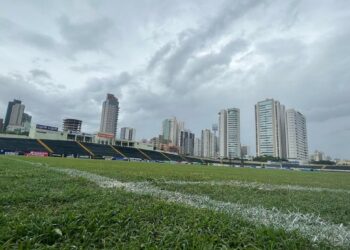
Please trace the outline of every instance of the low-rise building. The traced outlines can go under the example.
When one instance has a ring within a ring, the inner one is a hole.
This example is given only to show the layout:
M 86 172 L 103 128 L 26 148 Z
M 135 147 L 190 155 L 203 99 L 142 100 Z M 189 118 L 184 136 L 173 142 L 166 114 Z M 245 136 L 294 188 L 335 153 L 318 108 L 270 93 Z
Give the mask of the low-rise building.
M 29 132 L 29 137 L 33 139 L 37 139 L 54 140 L 68 140 L 68 132 L 66 131 L 58 131 L 58 127 L 49 126 L 45 125 L 36 124 L 35 126 L 32 126 Z

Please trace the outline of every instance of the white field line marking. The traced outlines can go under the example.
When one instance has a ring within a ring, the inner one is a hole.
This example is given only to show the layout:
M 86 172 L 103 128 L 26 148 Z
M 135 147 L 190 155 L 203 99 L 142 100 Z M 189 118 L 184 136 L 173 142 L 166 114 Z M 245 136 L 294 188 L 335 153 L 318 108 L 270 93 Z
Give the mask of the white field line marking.
M 340 189 L 336 189 L 316 187 L 310 187 L 294 185 L 283 184 L 277 185 L 279 184 L 272 184 L 253 182 L 247 182 L 231 180 L 227 181 L 192 181 L 170 180 L 154 180 L 154 184 L 160 184 L 183 185 L 199 185 L 222 186 L 230 186 L 246 188 L 263 190 L 270 191 L 278 190 L 297 191 L 323 192 L 346 193 L 350 194 L 350 190 Z
M 275 208 L 271 209 L 267 209 L 261 206 L 252 207 L 236 203 L 225 202 L 213 200 L 206 196 L 192 195 L 169 191 L 160 189 L 145 182 L 121 182 L 114 179 L 87 172 L 74 169 L 67 169 L 50 167 L 46 164 L 30 162 L 21 160 L 34 166 L 43 167 L 50 170 L 66 174 L 73 177 L 80 177 L 90 181 L 103 188 L 121 188 L 125 191 L 142 195 L 148 195 L 170 202 L 186 205 L 191 207 L 210 210 L 227 214 L 233 217 L 239 217 L 253 224 L 258 224 L 277 229 L 282 229 L 288 232 L 299 231 L 304 236 L 314 242 L 325 241 L 329 242 L 332 246 L 350 247 L 350 231 L 346 226 L 333 224 L 323 220 L 320 217 L 313 214 L 306 214 L 291 212 L 285 213 Z

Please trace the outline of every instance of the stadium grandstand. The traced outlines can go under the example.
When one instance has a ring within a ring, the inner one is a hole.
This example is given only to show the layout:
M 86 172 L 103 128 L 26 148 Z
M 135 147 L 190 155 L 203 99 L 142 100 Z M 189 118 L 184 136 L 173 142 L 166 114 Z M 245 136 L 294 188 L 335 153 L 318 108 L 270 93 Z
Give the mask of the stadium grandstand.
M 33 139 L 29 139 L 9 138 L 0 138 L 0 152 L 6 153 L 7 152 L 12 153 L 10 152 L 15 152 L 19 154 L 23 154 L 28 153 L 32 151 L 48 152 L 45 148 L 45 147 L 41 145 L 38 141 L 38 140 Z
M 14 138 L 0 137 L 0 154 L 34 155 L 39 156 L 56 156 L 65 157 L 88 158 L 97 159 L 134 160 L 145 161 L 168 162 L 178 162 L 194 164 L 222 164 L 234 166 L 241 166 L 242 162 L 238 160 L 234 161 L 210 159 L 186 156 L 167 152 L 143 149 L 132 147 L 109 145 L 104 145 L 100 144 L 74 141 L 61 140 L 57 140 L 18 138 Z M 316 164 L 301 165 L 290 163 L 266 163 L 260 162 L 244 161 L 244 166 L 247 167 L 272 168 L 317 171 L 350 171 L 350 166 L 336 165 L 314 165 Z
M 66 157 L 67 156 L 81 157 L 92 156 L 91 153 L 84 149 L 78 142 L 74 141 L 70 141 L 52 140 L 42 140 L 42 144 L 43 142 L 51 152 L 50 153 L 58 156 L 58 155 Z

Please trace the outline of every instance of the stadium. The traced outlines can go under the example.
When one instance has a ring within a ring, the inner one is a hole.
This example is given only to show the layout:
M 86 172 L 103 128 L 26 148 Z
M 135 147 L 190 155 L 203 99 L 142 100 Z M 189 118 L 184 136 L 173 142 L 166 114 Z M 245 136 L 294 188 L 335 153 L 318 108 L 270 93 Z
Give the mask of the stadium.
M 288 169 L 311 171 L 331 171 L 350 172 L 350 167 L 345 165 L 323 165 L 307 164 L 301 165 L 288 162 L 271 162 L 267 163 L 242 160 L 218 159 L 212 159 L 189 156 L 156 150 L 148 150 L 139 148 L 132 146 L 110 145 L 73 141 L 53 140 L 10 138 L 0 138 L 0 154 L 9 155 L 41 156 L 62 157 L 93 159 L 120 160 L 129 161 L 164 162 L 190 164 L 215 165 L 233 166 L 240 167 L 265 168 Z
M 183 1 L 142 0 L 130 1 L 65 0 L 47 1 L 43 0 L 5 1 L 0 6 L 0 250 L 15 249 L 281 249 L 350 249 L 350 72 L 350 1 L 251 0 Z
M 345 249 L 350 246 L 349 211 L 350 203 L 350 175 L 341 171 L 347 171 L 349 167 L 329 166 L 317 167 L 259 165 L 252 162 L 222 162 L 130 147 L 68 141 L 0 138 L 0 192 L 1 208 L 0 245 L 4 248 L 70 248 L 78 245 L 83 248 L 208 248 L 266 248 L 292 249 L 333 248 Z

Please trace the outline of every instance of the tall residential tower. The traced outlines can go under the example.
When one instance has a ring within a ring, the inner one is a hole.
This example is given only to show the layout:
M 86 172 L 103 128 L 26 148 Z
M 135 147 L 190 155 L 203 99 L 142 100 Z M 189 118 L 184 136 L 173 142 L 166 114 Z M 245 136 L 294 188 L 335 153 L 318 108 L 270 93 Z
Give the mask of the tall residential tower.
M 221 110 L 219 113 L 219 154 L 220 158 L 241 158 L 240 127 L 240 110 L 236 108 L 230 108 L 225 110 Z
M 289 160 L 295 160 L 308 161 L 308 141 L 307 136 L 306 119 L 304 115 L 299 112 L 289 108 L 286 112 L 286 123 L 287 145 L 287 152 Z
M 117 98 L 112 94 L 107 94 L 107 97 L 102 106 L 102 111 L 100 127 L 100 132 L 102 133 L 113 134 L 114 137 L 116 137 L 117 126 L 119 111 L 119 102 Z
M 273 99 L 266 99 L 266 100 L 259 102 L 255 105 L 256 136 L 256 148 L 257 156 L 271 156 L 281 158 L 287 158 L 286 142 L 285 111 L 285 107 L 278 102 Z
M 176 117 L 171 117 L 173 118 L 165 119 L 162 123 L 162 134 L 165 145 L 166 144 L 170 143 L 174 145 L 179 147 L 180 145 L 181 130 L 182 132 L 184 129 L 184 122 L 181 122 L 176 119 Z

